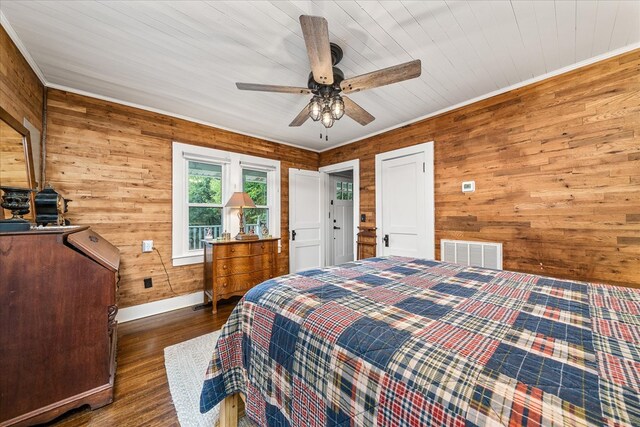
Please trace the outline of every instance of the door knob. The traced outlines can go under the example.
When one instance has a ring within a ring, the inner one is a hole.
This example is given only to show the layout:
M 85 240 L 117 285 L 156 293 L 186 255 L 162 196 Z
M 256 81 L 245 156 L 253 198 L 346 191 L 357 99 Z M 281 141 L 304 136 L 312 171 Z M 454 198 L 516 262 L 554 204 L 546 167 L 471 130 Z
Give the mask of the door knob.
M 292 241 L 295 241 L 296 233 L 296 231 L 294 230 L 292 230 Z
M 389 235 L 387 234 L 385 234 L 383 238 L 383 240 L 385 247 L 389 247 Z
M 342 228 L 335 226 L 332 228 L 335 230 L 339 230 Z

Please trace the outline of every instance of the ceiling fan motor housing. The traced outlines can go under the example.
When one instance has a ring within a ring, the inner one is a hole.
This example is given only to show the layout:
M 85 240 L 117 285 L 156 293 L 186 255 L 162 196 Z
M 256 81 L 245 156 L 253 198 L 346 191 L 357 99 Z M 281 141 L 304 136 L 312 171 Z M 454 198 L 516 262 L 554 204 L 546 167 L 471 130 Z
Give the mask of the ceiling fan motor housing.
M 315 94 L 319 94 L 321 95 L 329 90 L 330 93 L 336 94 L 341 91 L 340 84 L 344 79 L 344 75 L 342 71 L 336 67 L 332 67 L 334 83 L 330 85 L 319 84 L 314 80 L 312 71 L 310 72 L 308 80 L 308 88 Z

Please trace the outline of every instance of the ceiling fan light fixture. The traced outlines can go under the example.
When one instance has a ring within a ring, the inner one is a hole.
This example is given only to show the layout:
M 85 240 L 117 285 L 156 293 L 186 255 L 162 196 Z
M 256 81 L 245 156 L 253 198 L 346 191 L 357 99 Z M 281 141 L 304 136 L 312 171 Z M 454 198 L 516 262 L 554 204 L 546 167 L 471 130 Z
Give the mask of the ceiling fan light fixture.
M 331 110 L 327 107 L 326 106 L 322 112 L 321 122 L 325 128 L 330 128 L 332 127 L 334 123 L 334 119 Z
M 314 96 L 309 104 L 308 111 L 309 109 L 309 116 L 313 121 L 317 121 L 320 120 L 323 110 L 323 105 L 319 96 Z
M 336 95 L 332 100 L 330 110 L 331 108 L 331 112 L 333 119 L 338 120 L 344 115 L 345 109 L 344 103 L 342 99 L 339 95 Z
M 299 19 L 311 70 L 307 78 L 307 87 L 301 87 L 237 82 L 236 87 L 241 90 L 295 94 L 307 96 L 313 94 L 311 101 L 304 106 L 289 125 L 291 127 L 300 127 L 310 118 L 314 121 L 320 121 L 325 128 L 332 127 L 335 121 L 346 115 L 362 126 L 366 126 L 376 118 L 345 95 L 392 84 L 419 77 L 422 71 L 421 61 L 418 59 L 345 79 L 344 73 L 337 66 L 343 55 L 343 51 L 337 44 L 330 42 L 327 19 L 319 16 L 301 15 Z

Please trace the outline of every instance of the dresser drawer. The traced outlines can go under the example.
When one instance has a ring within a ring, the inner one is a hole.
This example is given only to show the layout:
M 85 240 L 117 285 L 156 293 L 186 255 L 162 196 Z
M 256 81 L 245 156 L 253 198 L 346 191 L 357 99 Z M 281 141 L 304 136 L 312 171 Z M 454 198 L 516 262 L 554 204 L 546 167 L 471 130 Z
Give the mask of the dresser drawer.
M 266 241 L 268 242 L 256 242 L 251 244 L 251 253 L 254 255 L 267 254 L 272 253 L 274 245 L 275 242 L 271 241 Z
M 247 257 L 220 259 L 215 261 L 215 267 L 216 276 L 224 276 L 248 273 L 270 268 L 273 261 L 273 254 L 266 253 L 262 255 L 246 256 Z
M 252 254 L 252 248 L 253 244 L 249 243 L 244 243 L 240 244 L 222 244 L 216 245 L 214 251 L 214 255 L 216 259 L 236 257 L 247 256 Z
M 230 294 L 238 292 L 243 292 L 248 290 L 254 286 L 270 278 L 270 270 L 263 270 L 242 274 L 238 274 L 233 276 L 221 277 L 217 279 L 215 285 L 219 294 L 223 299 L 225 294 Z

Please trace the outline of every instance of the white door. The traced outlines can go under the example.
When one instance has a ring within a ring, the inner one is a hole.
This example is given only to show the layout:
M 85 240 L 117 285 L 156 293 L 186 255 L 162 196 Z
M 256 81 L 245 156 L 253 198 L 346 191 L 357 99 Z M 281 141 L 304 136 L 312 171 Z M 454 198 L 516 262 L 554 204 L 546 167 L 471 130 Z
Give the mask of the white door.
M 354 195 L 352 178 L 337 176 L 331 176 L 332 208 L 332 214 L 329 223 L 329 227 L 332 228 L 333 252 L 333 264 L 341 264 L 354 260 L 353 229 L 353 195 Z
M 323 263 L 323 257 L 321 243 L 321 185 L 320 172 L 295 169 L 289 169 L 289 222 L 290 238 L 289 243 L 290 273 L 321 267 Z
M 382 216 L 377 220 L 379 232 L 379 254 L 426 258 L 434 259 L 433 212 L 433 171 L 432 144 L 424 144 L 426 149 L 409 151 L 405 149 L 394 152 L 378 155 L 376 168 L 377 178 L 377 210 Z

